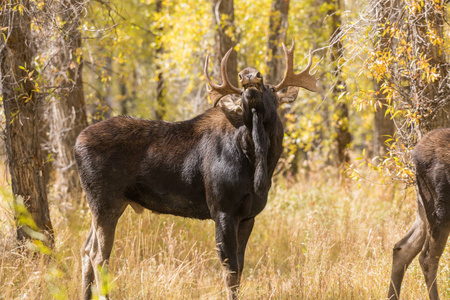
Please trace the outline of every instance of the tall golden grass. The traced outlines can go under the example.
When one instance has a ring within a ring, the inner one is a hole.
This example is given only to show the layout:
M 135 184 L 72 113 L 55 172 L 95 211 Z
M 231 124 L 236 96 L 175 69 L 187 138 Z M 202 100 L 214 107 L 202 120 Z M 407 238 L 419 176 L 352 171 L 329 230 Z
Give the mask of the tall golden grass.
M 406 191 L 399 187 L 375 185 L 368 182 L 340 181 L 326 170 L 312 174 L 308 179 L 292 183 L 280 178 L 275 179 L 266 209 L 257 217 L 254 230 L 248 244 L 241 292 L 241 299 L 382 299 L 386 297 L 391 267 L 391 249 L 409 228 L 414 220 L 416 208 L 414 190 Z M 119 222 L 110 266 L 109 287 L 112 299 L 224 299 L 225 293 L 220 264 L 215 251 L 213 222 L 193 220 L 147 212 L 138 216 L 128 208 Z M 1 201 L 0 260 L 0 299 L 79 299 L 81 279 L 80 248 L 88 232 L 90 219 L 88 211 L 77 211 L 68 218 L 59 212 L 56 202 L 51 204 L 52 221 L 55 229 L 56 241 L 52 258 L 24 253 L 17 250 L 10 206 L 11 196 L 8 185 L 4 185 L 0 190 Z M 418 262 L 415 260 L 408 270 L 402 288 L 402 299 L 426 299 L 427 292 Z M 449 255 L 445 254 L 442 260 L 438 279 L 442 298 L 450 298 L 449 271 Z

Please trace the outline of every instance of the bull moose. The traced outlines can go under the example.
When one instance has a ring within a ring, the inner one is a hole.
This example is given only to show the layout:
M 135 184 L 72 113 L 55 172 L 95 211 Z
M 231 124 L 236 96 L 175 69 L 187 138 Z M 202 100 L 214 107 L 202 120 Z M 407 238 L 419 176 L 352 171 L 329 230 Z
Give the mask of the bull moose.
M 286 58 L 286 72 L 281 82 L 275 86 L 265 84 L 261 73 L 253 68 L 245 68 L 239 75 L 242 90 L 229 83 L 227 72 L 227 61 L 232 49 L 223 57 L 221 64 L 222 85 L 215 84 L 208 75 L 209 55 L 206 59 L 204 70 L 209 86 L 209 93 L 214 106 L 191 120 L 170 123 L 163 121 L 145 120 L 122 116 L 111 118 L 89 126 L 81 132 L 77 139 L 75 147 L 76 160 L 82 185 L 85 191 L 92 218 L 92 225 L 82 249 L 82 291 L 84 299 L 91 299 L 91 287 L 95 281 L 99 284 L 99 267 L 108 263 L 114 240 L 115 231 L 118 220 L 129 204 L 138 213 L 145 208 L 155 212 L 197 219 L 212 219 L 215 223 L 215 236 L 219 257 L 223 267 L 228 299 L 236 299 L 243 268 L 245 248 L 253 227 L 255 218 L 265 207 L 273 173 L 282 151 L 283 127 L 276 111 L 282 103 L 296 100 L 299 86 L 311 91 L 317 91 L 317 78 L 309 72 L 312 63 L 311 54 L 307 68 L 298 74 L 293 71 L 293 44 L 289 50 L 283 45 Z M 232 94 L 241 96 L 242 112 L 225 111 L 216 105 L 220 99 Z

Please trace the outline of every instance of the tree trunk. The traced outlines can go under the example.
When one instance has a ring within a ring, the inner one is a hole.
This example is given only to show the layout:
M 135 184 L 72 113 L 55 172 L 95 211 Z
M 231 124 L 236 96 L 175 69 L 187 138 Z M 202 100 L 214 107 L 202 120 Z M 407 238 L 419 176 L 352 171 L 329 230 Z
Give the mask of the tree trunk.
M 157 30 L 157 43 L 156 54 L 158 61 L 156 64 L 157 81 L 156 92 L 157 108 L 156 106 L 155 116 L 157 120 L 163 120 L 166 115 L 166 111 L 165 82 L 165 78 L 162 70 L 160 60 L 161 62 L 161 57 L 164 51 L 162 40 L 163 32 L 164 28 L 161 24 Z M 163 0 L 156 0 L 156 13 L 159 14 L 162 12 L 163 6 Z
M 265 75 L 265 82 L 267 83 L 276 84 L 281 81 L 284 74 L 284 53 L 280 43 L 286 43 L 286 33 L 288 25 L 289 0 L 273 0 L 271 10 L 269 25 L 269 32 L 267 50 L 266 58 L 267 72 Z
M 218 78 L 220 73 L 220 62 L 228 50 L 236 45 L 236 28 L 234 22 L 234 4 L 233 0 L 213 0 L 213 14 L 216 26 L 215 35 L 214 67 L 213 72 L 214 77 Z M 233 50 L 228 60 L 228 73 L 230 82 L 235 86 L 238 87 L 237 52 Z
M 126 83 L 126 77 L 122 75 L 121 75 L 119 79 L 119 83 L 121 99 L 120 98 L 121 115 L 128 115 L 129 113 L 129 102 L 128 91 Z
M 268 38 L 266 58 L 266 66 L 267 70 L 264 76 L 265 83 L 269 83 L 275 85 L 281 82 L 284 74 L 285 62 L 284 52 L 282 47 L 282 43 L 286 43 L 286 33 L 288 25 L 289 0 L 273 0 L 272 2 L 268 32 Z M 293 157 L 285 153 L 285 156 L 289 156 L 288 162 L 286 166 L 287 171 L 285 175 L 289 178 L 292 174 L 295 176 L 298 172 L 299 159 L 302 153 L 301 149 L 297 149 L 292 153 Z M 284 127 L 288 129 L 286 115 L 292 111 L 292 104 L 284 104 L 279 110 L 279 115 Z M 289 135 L 293 133 L 286 130 L 286 134 Z
M 346 98 L 340 95 L 346 91 L 345 82 L 341 75 L 342 71 L 340 65 L 340 60 L 343 59 L 343 46 L 341 41 L 342 37 L 341 27 L 340 0 L 330 0 L 329 3 L 332 8 L 329 12 L 331 16 L 331 27 L 332 31 L 331 42 L 331 59 L 333 67 L 333 72 L 336 79 L 333 88 L 332 100 L 334 101 L 335 107 L 333 119 L 335 125 L 336 139 L 335 137 L 336 147 L 336 162 L 337 166 L 342 167 L 349 162 L 348 147 L 352 139 L 352 137 L 349 131 L 349 121 L 348 106 L 344 99 Z
M 57 46 L 60 50 L 59 55 L 52 60 L 54 68 L 58 71 L 48 75 L 49 80 L 59 84 L 60 88 L 55 94 L 51 102 L 50 111 L 50 137 L 51 151 L 54 156 L 53 165 L 55 172 L 54 190 L 55 198 L 60 208 L 70 208 L 74 205 L 79 207 L 82 197 L 82 188 L 80 184 L 73 151 L 78 134 L 88 125 L 85 109 L 82 75 L 81 34 L 79 30 L 80 22 L 80 16 L 83 11 L 83 3 L 76 0 L 66 0 L 62 5 L 55 3 L 55 9 L 65 23 L 61 33 L 56 40 Z
M 17 222 L 17 235 L 19 242 L 28 239 L 38 239 L 50 246 L 54 244 L 53 230 L 50 218 L 45 183 L 42 170 L 45 163 L 40 144 L 39 129 L 41 125 L 43 99 L 37 92 L 36 73 L 33 67 L 33 55 L 32 50 L 33 40 L 31 34 L 31 18 L 28 14 L 30 10 L 29 2 L 20 1 L 24 8 L 20 13 L 16 6 L 20 2 L 13 1 L 3 5 L 0 17 L 1 28 L 8 28 L 0 38 L 1 88 L 5 116 L 6 142 L 8 159 L 11 176 L 11 183 L 14 196 L 15 218 Z
M 334 116 L 335 120 L 336 142 L 336 163 L 338 167 L 343 168 L 345 165 L 345 163 L 349 163 L 350 159 L 348 152 L 348 146 L 352 140 L 352 136 L 349 131 L 349 120 L 348 105 L 342 101 L 338 101 L 335 107 Z
M 112 104 L 113 100 L 111 76 L 110 76 L 113 72 L 113 60 L 112 62 L 113 51 L 108 51 L 104 56 L 104 63 L 103 70 L 96 70 L 98 81 L 97 79 L 96 86 L 96 97 L 98 100 L 97 107 L 93 111 L 91 117 L 92 122 L 95 123 L 102 121 L 111 117 L 112 113 Z
M 164 29 L 162 25 L 160 25 L 157 30 L 157 36 L 156 40 L 157 44 L 156 49 L 156 56 L 158 60 L 156 64 L 156 107 L 155 116 L 156 120 L 163 120 L 166 116 L 166 89 L 166 81 L 161 66 L 161 56 L 164 52 L 164 48 L 162 42 L 162 37 L 164 33 Z M 161 14 L 163 7 L 163 0 L 156 0 L 156 14 Z
M 450 102 L 448 99 L 448 85 L 450 80 L 447 77 L 449 73 L 444 50 L 445 45 L 444 26 L 444 10 L 445 12 L 444 0 L 430 2 L 426 1 L 423 8 L 426 12 L 421 15 L 416 28 L 419 36 L 417 40 L 420 47 L 423 52 L 429 60 L 429 64 L 434 67 L 439 75 L 439 79 L 426 85 L 423 96 L 428 101 L 432 101 L 436 102 L 436 107 L 432 114 L 425 115 L 421 125 L 426 131 L 443 127 L 450 127 Z M 434 34 L 430 32 L 431 30 Z
M 394 122 L 391 118 L 390 114 L 385 115 L 388 108 L 388 104 L 386 98 L 384 97 L 380 88 L 380 84 L 375 81 L 374 84 L 374 90 L 377 94 L 376 98 L 378 103 L 376 110 L 374 113 L 374 126 L 373 149 L 373 155 L 381 158 L 387 154 L 389 150 L 388 146 L 386 144 L 386 140 L 393 136 L 395 132 L 395 126 Z
M 373 156 L 383 157 L 388 153 L 389 149 L 386 144 L 386 140 L 395 133 L 395 125 L 390 114 L 386 115 L 386 112 L 388 108 L 388 104 L 386 99 L 383 95 L 381 88 L 381 84 L 374 80 L 374 90 L 376 94 L 376 99 L 378 104 L 374 113 L 374 127 L 373 150 Z M 380 28 L 381 36 L 377 42 L 377 47 L 378 51 L 392 51 L 391 39 L 391 35 L 389 35 L 386 27 L 390 26 L 391 22 L 388 22 L 389 18 L 389 13 L 393 5 L 392 0 L 388 0 L 380 4 L 376 10 L 377 14 L 381 14 L 381 16 L 375 16 L 379 21 L 378 25 Z
M 102 98 L 102 113 L 100 117 L 99 121 L 111 118 L 112 114 L 113 93 L 112 88 L 112 78 L 109 78 L 105 83 L 105 92 Z M 114 54 L 111 50 L 105 58 L 105 69 L 107 70 L 108 74 L 112 74 L 113 72 L 113 63 L 112 58 Z

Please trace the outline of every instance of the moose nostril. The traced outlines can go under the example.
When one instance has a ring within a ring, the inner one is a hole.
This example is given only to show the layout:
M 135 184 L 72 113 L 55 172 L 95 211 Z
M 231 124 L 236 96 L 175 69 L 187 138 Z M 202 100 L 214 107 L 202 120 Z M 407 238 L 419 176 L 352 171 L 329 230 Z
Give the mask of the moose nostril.
M 256 76 L 258 78 L 262 78 L 262 76 L 260 72 L 258 72 Z

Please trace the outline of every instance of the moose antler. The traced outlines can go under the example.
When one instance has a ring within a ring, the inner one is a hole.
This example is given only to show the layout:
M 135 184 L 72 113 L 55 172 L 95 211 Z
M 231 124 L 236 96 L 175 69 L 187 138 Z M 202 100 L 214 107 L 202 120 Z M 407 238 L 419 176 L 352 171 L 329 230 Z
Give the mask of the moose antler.
M 284 43 L 282 44 L 286 59 L 286 69 L 284 77 L 280 83 L 274 87 L 276 91 L 280 91 L 284 88 L 291 86 L 301 87 L 314 92 L 318 91 L 316 84 L 318 79 L 314 76 L 316 72 L 311 74 L 309 73 L 312 63 L 312 56 L 310 51 L 309 55 L 309 59 L 308 66 L 301 72 L 295 75 L 293 64 L 293 58 L 294 52 L 295 42 L 296 41 L 292 40 L 292 45 L 289 51 L 286 47 Z
M 241 90 L 237 88 L 231 84 L 228 78 L 227 69 L 227 60 L 233 49 L 234 48 L 230 48 L 230 50 L 226 53 L 221 62 L 221 70 L 222 84 L 218 85 L 213 82 L 208 73 L 209 58 L 209 54 L 207 55 L 204 67 L 204 73 L 210 88 L 208 88 L 208 92 L 213 103 L 215 107 L 219 100 L 223 97 L 230 94 L 241 94 Z

